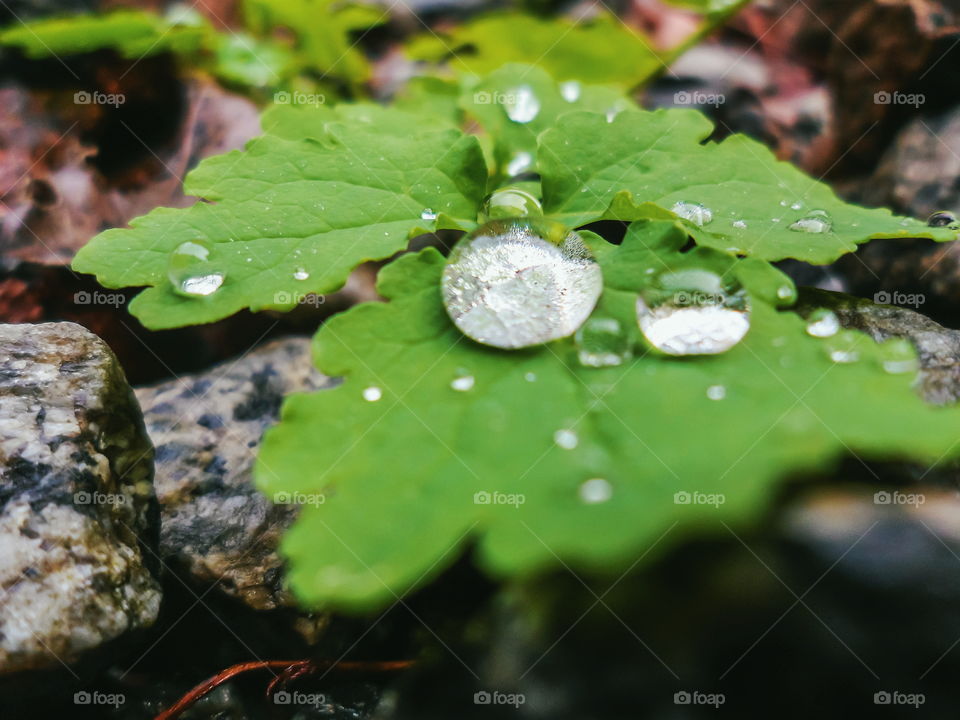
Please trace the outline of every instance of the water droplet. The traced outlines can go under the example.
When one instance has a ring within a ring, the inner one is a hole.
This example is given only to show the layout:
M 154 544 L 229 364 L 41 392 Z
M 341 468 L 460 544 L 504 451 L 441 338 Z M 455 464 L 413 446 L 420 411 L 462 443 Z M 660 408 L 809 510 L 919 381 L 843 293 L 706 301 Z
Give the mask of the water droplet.
M 602 478 L 592 478 L 581 484 L 578 491 L 578 495 L 583 502 L 589 504 L 596 504 L 608 501 L 612 496 L 613 489 L 610 483 L 606 480 Z
M 432 221 L 437 219 L 438 214 L 430 208 L 426 208 L 422 211 L 420 216 L 422 220 L 428 221 Z
M 455 378 L 449 385 L 455 390 L 463 392 L 469 391 L 474 387 L 475 379 L 472 375 L 465 375 Z
M 840 323 L 838 318 L 835 313 L 823 307 L 812 312 L 809 317 L 806 328 L 806 332 L 813 337 L 823 338 L 835 336 L 840 328 Z
M 711 222 L 713 218 L 713 214 L 710 209 L 699 203 L 692 202 L 678 201 L 671 207 L 671 211 L 682 218 L 688 220 L 701 227 Z
M 509 118 L 513 121 L 522 124 L 532 122 L 537 116 L 541 107 L 540 102 L 530 86 L 524 85 L 514 89 L 505 95 L 504 108 Z
M 382 392 L 380 388 L 375 386 L 371 386 L 364 389 L 362 392 L 363 399 L 369 402 L 374 402 L 379 401 L 382 397 Z
M 602 291 L 601 270 L 578 235 L 560 224 L 543 220 L 516 219 L 489 221 L 461 239 L 452 250 L 442 278 L 442 292 L 446 309 L 454 323 L 464 334 L 479 342 L 501 348 L 519 348 L 537 345 L 573 334 L 591 313 Z
M 741 220 L 737 220 L 732 223 L 733 227 L 740 229 L 742 229 L 747 228 L 747 224 L 745 221 Z
M 646 289 L 637 302 L 638 323 L 642 332 L 651 345 L 665 353 L 678 356 L 722 353 L 736 345 L 746 334 L 750 327 L 748 298 L 745 290 L 735 280 L 725 281 L 713 271 L 699 268 L 689 268 L 661 273 L 653 284 Z
M 578 359 L 581 364 L 588 367 L 604 367 L 619 366 L 632 355 L 629 340 L 618 320 L 611 318 L 590 318 L 576 331 L 575 340 L 578 351 Z
M 860 353 L 858 349 L 859 344 L 864 341 L 864 337 L 856 332 L 849 330 L 841 330 L 834 335 L 828 338 L 825 342 L 826 348 L 830 359 L 839 364 L 848 364 L 857 362 L 860 357 Z
M 956 215 L 948 211 L 939 211 L 930 215 L 926 224 L 931 227 L 945 227 L 953 225 L 958 222 Z
M 487 197 L 480 210 L 480 218 L 483 223 L 490 220 L 522 217 L 534 217 L 542 215 L 542 207 L 538 199 L 528 191 L 517 188 L 504 188 L 494 192 Z
M 302 281 L 309 279 L 310 275 L 308 271 L 305 268 L 297 267 L 293 274 L 294 279 Z
M 832 229 L 832 221 L 827 213 L 822 210 L 812 210 L 805 216 L 799 219 L 788 226 L 789 230 L 797 232 L 816 233 L 816 234 L 830 232 Z
M 524 377 L 527 382 L 534 382 L 538 379 L 537 378 L 536 374 L 532 372 L 527 372 Z
M 916 352 L 911 342 L 905 338 L 891 338 L 880 344 L 881 360 L 883 369 L 890 374 L 914 373 L 920 368 Z
M 524 173 L 531 169 L 533 164 L 533 156 L 530 152 L 520 152 L 515 153 L 509 162 L 506 169 L 509 177 L 515 177 Z
M 209 296 L 218 290 L 224 282 L 226 276 L 225 272 L 213 265 L 209 259 L 211 248 L 207 243 L 198 240 L 184 242 L 177 246 L 169 256 L 167 274 L 175 292 L 180 295 L 188 297 L 198 297 Z
M 793 210 L 799 210 L 803 207 L 801 202 L 795 202 L 789 206 Z
M 580 98 L 581 92 L 581 84 L 577 81 L 568 81 L 560 84 L 560 91 L 563 99 L 570 103 L 574 103 Z
M 708 387 L 706 393 L 707 397 L 711 400 L 718 401 L 724 399 L 726 396 L 726 388 L 722 385 L 713 385 Z
M 787 207 L 788 203 L 786 200 L 781 200 L 780 202 L 779 200 L 779 205 L 782 207 Z
M 776 293 L 778 299 L 786 301 L 795 301 L 797 297 L 797 293 L 796 288 L 792 285 L 783 285 L 778 287 Z
M 579 442 L 578 435 L 573 430 L 567 429 L 559 429 L 553 435 L 554 441 L 559 448 L 570 450 L 576 448 Z

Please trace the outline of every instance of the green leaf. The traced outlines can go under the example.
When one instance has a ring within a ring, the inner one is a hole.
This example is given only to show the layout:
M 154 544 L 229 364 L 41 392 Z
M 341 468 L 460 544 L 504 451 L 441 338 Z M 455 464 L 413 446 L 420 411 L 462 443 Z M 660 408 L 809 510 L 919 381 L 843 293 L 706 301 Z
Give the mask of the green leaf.
M 734 135 L 719 143 L 704 142 L 714 130 L 708 118 L 693 110 L 624 111 L 610 122 L 602 115 L 590 113 L 566 114 L 540 136 L 538 158 L 542 178 L 544 211 L 573 227 L 606 217 L 630 220 L 650 217 L 645 201 L 670 211 L 677 202 L 700 203 L 712 211 L 712 221 L 701 227 L 686 220 L 685 225 L 698 244 L 769 260 L 791 258 L 826 265 L 869 239 L 919 237 L 950 242 L 957 234 L 948 228 L 931 228 L 916 220 L 894 217 L 887 209 L 866 209 L 841 202 L 827 185 L 814 180 L 787 163 L 778 161 L 768 149 L 745 136 Z M 812 211 L 824 211 L 832 222 L 832 231 L 822 233 L 797 232 L 788 228 Z
M 576 22 L 561 18 L 544 19 L 524 13 L 504 12 L 484 15 L 456 27 L 444 34 L 427 33 L 413 40 L 407 47 L 408 54 L 415 59 L 435 62 L 448 61 L 457 71 L 482 76 L 510 62 L 539 65 L 560 81 L 573 79 L 588 83 L 615 83 L 630 87 L 641 84 L 663 68 L 663 64 L 647 40 L 610 13 L 602 12 L 589 19 Z
M 635 360 L 614 368 L 581 367 L 571 339 L 516 353 L 499 351 L 472 342 L 454 329 L 441 303 L 439 285 L 444 259 L 433 249 L 404 257 L 382 270 L 379 290 L 390 302 L 361 305 L 331 320 L 316 336 L 316 357 L 321 370 L 347 378 L 336 389 L 295 396 L 286 401 L 279 426 L 268 431 L 255 474 L 267 494 L 292 493 L 307 503 L 283 543 L 293 588 L 306 605 L 361 611 L 385 605 L 450 565 L 469 543 L 477 543 L 477 562 L 495 577 L 531 573 L 563 563 L 587 571 L 621 571 L 656 544 L 657 552 L 687 534 L 757 520 L 783 478 L 831 468 L 846 451 L 872 458 L 911 458 L 934 462 L 955 449 L 958 411 L 926 407 L 911 390 L 911 377 L 889 374 L 881 368 L 882 346 L 855 332 L 859 362 L 839 365 L 828 357 L 829 341 L 808 336 L 802 319 L 769 303 L 788 280 L 762 260 L 741 261 L 708 247 L 680 254 L 688 234 L 673 222 L 634 222 L 621 247 L 598 246 L 599 238 L 589 235 L 605 271 L 606 289 L 596 315 L 619 319 L 635 349 Z M 637 331 L 634 306 L 649 273 L 697 262 L 737 274 L 752 293 L 751 330 L 740 344 L 722 356 L 671 358 L 647 352 Z M 612 493 L 606 502 L 584 503 L 579 494 L 589 480 Z M 675 502 L 675 493 L 716 495 L 717 505 Z M 577 447 L 564 450 L 553 439 L 560 428 L 576 432 Z M 475 493 L 496 493 L 517 504 L 475 504 Z M 453 390 L 451 380 L 469 374 L 475 381 L 468 391 Z M 712 386 L 726 389 L 722 400 L 707 397 Z M 377 401 L 363 399 L 367 388 L 379 388 Z
M 208 200 L 182 210 L 160 208 L 134 221 L 131 228 L 109 230 L 94 238 L 75 258 L 73 266 L 77 271 L 94 273 L 106 287 L 149 286 L 131 304 L 131 311 L 149 328 L 164 328 L 215 321 L 243 309 L 291 309 L 305 293 L 326 293 L 341 287 L 352 269 L 366 260 L 386 258 L 405 248 L 409 237 L 434 228 L 422 215 L 428 209 L 447 218 L 449 226 L 472 225 L 485 191 L 486 170 L 477 140 L 455 129 L 428 130 L 393 136 L 388 130 L 400 111 L 385 111 L 378 121 L 371 106 L 367 123 L 345 123 L 330 109 L 284 109 L 283 133 L 307 138 L 300 141 L 269 134 L 250 143 L 247 149 L 208 159 L 187 177 L 186 192 Z M 208 297 L 192 298 L 176 295 L 166 273 L 170 255 L 181 243 L 201 241 L 211 246 L 209 267 L 227 275 L 222 287 Z M 297 270 L 308 273 L 308 279 L 294 279 Z

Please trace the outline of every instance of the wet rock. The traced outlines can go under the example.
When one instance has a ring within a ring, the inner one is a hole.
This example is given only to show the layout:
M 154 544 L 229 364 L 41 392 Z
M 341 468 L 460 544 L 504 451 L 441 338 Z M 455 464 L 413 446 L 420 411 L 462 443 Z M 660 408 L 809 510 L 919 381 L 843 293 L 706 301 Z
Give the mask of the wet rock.
M 828 307 L 836 313 L 843 327 L 864 331 L 879 342 L 892 337 L 907 337 L 917 349 L 920 362 L 919 391 L 928 402 L 939 405 L 946 405 L 960 401 L 960 331 L 946 328 L 921 314 L 910 309 L 877 303 L 847 295 L 816 290 L 803 289 L 797 311 L 805 314 L 817 307 Z M 881 300 L 891 300 L 894 296 L 877 296 Z
M 162 508 L 160 547 L 163 558 L 203 588 L 211 584 L 255 610 L 272 610 L 293 606 L 293 600 L 283 587 L 282 562 L 276 551 L 281 536 L 296 516 L 296 505 L 274 504 L 255 489 L 251 473 L 263 431 L 277 420 L 283 397 L 292 392 L 310 391 L 328 386 L 331 382 L 312 367 L 308 339 L 294 338 L 273 342 L 238 359 L 221 364 L 203 373 L 136 390 L 149 432 L 156 447 L 156 492 Z M 315 629 L 309 620 L 301 618 L 305 633 Z
M 72 322 L 35 325 L 0 325 L 0 588 L 0 675 L 73 664 L 80 656 L 128 633 L 151 625 L 157 616 L 161 594 L 155 571 L 156 509 L 152 486 L 152 451 L 136 401 L 113 354 L 100 339 Z

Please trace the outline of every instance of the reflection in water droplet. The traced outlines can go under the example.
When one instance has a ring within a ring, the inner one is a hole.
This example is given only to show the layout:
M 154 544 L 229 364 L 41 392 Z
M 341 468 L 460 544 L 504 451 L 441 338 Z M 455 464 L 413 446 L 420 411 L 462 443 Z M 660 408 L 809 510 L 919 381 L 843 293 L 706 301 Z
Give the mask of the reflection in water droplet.
M 575 338 L 579 362 L 586 367 L 608 367 L 620 365 L 632 355 L 629 338 L 618 321 L 612 318 L 590 318 L 576 331 Z
M 725 281 L 713 271 L 697 268 L 689 268 L 678 271 L 661 273 L 653 284 L 645 290 L 637 302 L 638 323 L 646 339 L 655 347 L 665 353 L 679 356 L 723 353 L 736 345 L 746 334 L 750 327 L 748 298 L 745 290 L 734 280 Z
M 528 191 L 518 188 L 504 188 L 491 193 L 485 200 L 480 211 L 480 221 L 485 222 L 490 220 L 523 217 L 534 217 L 542 215 L 542 207 L 538 199 Z
M 533 155 L 528 152 L 516 152 L 508 163 L 506 170 L 509 177 L 515 177 L 524 173 L 531 169 L 533 164 Z
M 453 322 L 463 333 L 479 342 L 501 348 L 523 348 L 572 335 L 591 313 L 602 291 L 601 270 L 578 235 L 558 223 L 541 220 L 517 219 L 490 221 L 462 238 L 452 251 L 442 277 L 442 290 L 445 307 Z
M 426 208 L 422 211 L 420 216 L 422 220 L 428 221 L 432 221 L 437 219 L 437 213 L 430 208 Z
M 563 449 L 571 450 L 577 447 L 579 440 L 577 434 L 573 430 L 567 429 L 560 429 L 555 432 L 553 437 L 556 445 Z
M 679 201 L 671 207 L 671 211 L 682 218 L 688 220 L 701 227 L 709 223 L 713 220 L 713 214 L 711 210 L 700 203 Z
M 175 292 L 186 297 L 201 297 L 211 295 L 221 287 L 225 279 L 225 272 L 213 265 L 209 260 L 211 248 L 207 243 L 198 240 L 184 242 L 177 246 L 170 255 L 168 261 L 167 274 Z
M 805 216 L 799 219 L 788 226 L 789 230 L 797 232 L 815 233 L 815 234 L 831 232 L 832 228 L 832 221 L 826 211 L 820 210 L 812 210 Z
M 298 267 L 293 274 L 294 279 L 299 280 L 304 280 L 309 279 L 310 275 L 308 271 L 304 268 Z
M 568 81 L 560 84 L 560 91 L 562 96 L 567 102 L 572 103 L 576 102 L 579 98 L 581 93 L 581 84 L 577 81 Z
M 706 394 L 709 399 L 717 401 L 726 398 L 726 388 L 722 385 L 714 385 L 707 388 Z
M 814 337 L 824 338 L 834 336 L 840 329 L 840 323 L 838 318 L 835 313 L 823 307 L 812 312 L 809 316 L 805 332 Z
M 952 213 L 948 211 L 939 211 L 930 215 L 926 224 L 931 227 L 945 227 L 956 224 L 958 221 L 956 216 Z
M 826 349 L 831 360 L 840 364 L 848 364 L 857 362 L 861 356 L 857 346 L 866 339 L 862 335 L 850 330 L 842 330 L 825 340 Z
M 453 389 L 458 391 L 465 392 L 470 390 L 474 387 L 475 381 L 474 377 L 470 375 L 463 376 L 460 376 L 454 379 L 450 384 Z
M 380 388 L 375 386 L 366 387 L 362 392 L 363 399 L 369 402 L 375 402 L 380 400 L 382 396 L 382 392 Z
M 919 368 L 917 354 L 911 342 L 905 338 L 891 338 L 880 344 L 882 368 L 890 374 L 896 374 L 915 373 Z
M 578 491 L 578 495 L 583 502 L 589 504 L 595 504 L 608 501 L 612 496 L 613 489 L 610 483 L 606 480 L 602 478 L 592 478 L 581 484 Z
M 509 118 L 513 121 L 522 124 L 532 122 L 537 116 L 541 107 L 540 102 L 530 86 L 525 85 L 516 88 L 505 94 L 504 103 L 504 108 Z

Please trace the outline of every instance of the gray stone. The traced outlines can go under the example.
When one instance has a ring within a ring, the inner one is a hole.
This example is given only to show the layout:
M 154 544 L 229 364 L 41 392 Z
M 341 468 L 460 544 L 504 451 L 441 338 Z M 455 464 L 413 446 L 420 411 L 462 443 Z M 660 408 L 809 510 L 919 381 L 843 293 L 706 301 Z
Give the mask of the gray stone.
M 301 337 L 272 342 L 238 359 L 221 364 L 205 372 L 137 390 L 148 430 L 156 448 L 156 489 L 162 512 L 160 548 L 163 558 L 200 586 L 212 585 L 259 611 L 294 606 L 293 600 L 283 586 L 282 561 L 277 552 L 279 540 L 296 515 L 295 505 L 275 505 L 254 488 L 252 470 L 263 431 L 277 420 L 283 397 L 288 393 L 315 390 L 331 383 L 312 367 L 309 341 Z
M 152 625 L 160 608 L 161 590 L 150 566 L 155 554 L 156 508 L 151 481 L 153 454 L 136 401 L 112 352 L 99 338 L 72 322 L 35 325 L 0 325 L 0 599 L 0 674 L 72 664 L 83 654 L 132 631 Z

